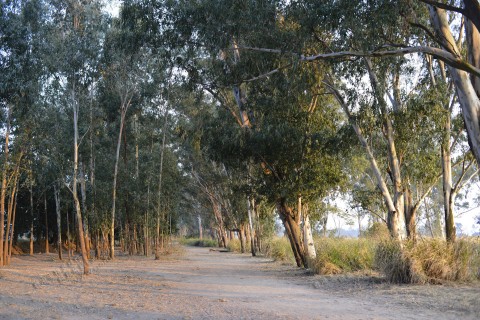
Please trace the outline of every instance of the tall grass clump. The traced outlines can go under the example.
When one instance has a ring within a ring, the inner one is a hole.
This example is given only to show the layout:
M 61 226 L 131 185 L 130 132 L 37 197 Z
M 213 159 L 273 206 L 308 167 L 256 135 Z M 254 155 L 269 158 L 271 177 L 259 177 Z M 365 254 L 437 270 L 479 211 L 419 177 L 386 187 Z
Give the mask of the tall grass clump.
M 272 258 L 277 261 L 280 261 L 288 263 L 295 264 L 295 260 L 290 244 L 289 240 L 285 237 L 274 237 L 269 239 L 264 242 L 265 256 Z
M 202 247 L 216 247 L 218 246 L 218 242 L 214 239 L 209 239 L 211 238 L 206 239 L 192 238 L 183 238 L 179 240 L 179 243 L 183 245 L 193 246 Z
M 315 260 L 310 262 L 311 267 L 317 274 L 337 274 L 346 272 L 369 271 L 373 269 L 374 265 L 374 261 L 376 241 L 368 238 L 355 239 L 339 238 L 319 238 L 315 240 L 315 244 L 317 256 Z
M 422 281 L 421 275 L 418 271 L 418 265 L 414 264 L 410 257 L 402 247 L 400 243 L 396 241 L 387 240 L 380 243 L 377 247 L 375 254 L 375 265 L 377 269 L 383 273 L 388 281 L 394 283 L 417 283 Z
M 385 274 L 388 281 L 395 283 L 438 283 L 444 281 L 466 281 L 480 279 L 480 242 L 467 239 L 462 239 L 453 244 L 448 243 L 441 239 L 422 239 L 414 243 L 410 241 L 405 243 L 402 248 L 398 242 L 392 241 L 385 241 L 379 244 L 376 251 L 375 258 L 375 263 L 379 270 Z
M 227 245 L 227 249 L 232 252 L 241 252 L 241 244 L 239 239 L 233 239 L 229 240 Z

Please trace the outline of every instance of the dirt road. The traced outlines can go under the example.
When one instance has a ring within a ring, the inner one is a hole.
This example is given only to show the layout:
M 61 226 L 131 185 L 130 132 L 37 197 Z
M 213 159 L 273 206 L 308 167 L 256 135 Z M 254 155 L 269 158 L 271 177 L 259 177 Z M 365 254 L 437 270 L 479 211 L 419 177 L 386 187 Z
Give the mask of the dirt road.
M 0 269 L 0 319 L 403 319 L 478 319 L 480 314 L 480 286 L 395 286 L 355 277 L 328 277 L 310 276 L 295 268 L 276 264 L 267 259 L 250 257 L 246 255 L 210 251 L 206 248 L 187 247 L 182 255 L 157 261 L 140 257 L 120 257 L 114 261 L 97 261 L 92 263 L 93 274 L 86 277 L 82 276 L 79 261 L 65 262 L 58 261 L 54 255 L 43 255 L 15 257 L 11 267 Z

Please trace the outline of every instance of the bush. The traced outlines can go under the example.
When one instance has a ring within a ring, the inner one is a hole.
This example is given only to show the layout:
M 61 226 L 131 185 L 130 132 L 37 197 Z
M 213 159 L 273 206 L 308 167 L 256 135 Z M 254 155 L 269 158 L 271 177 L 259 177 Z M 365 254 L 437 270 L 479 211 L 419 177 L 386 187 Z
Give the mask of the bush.
M 189 238 L 183 238 L 179 240 L 180 244 L 184 245 L 202 247 L 216 247 L 218 246 L 218 242 L 216 240 L 212 239 L 207 239 Z
M 318 238 L 315 242 L 317 257 L 311 264 L 312 269 L 317 273 L 322 274 L 334 274 L 367 270 L 372 270 L 374 263 L 374 258 L 376 242 L 369 239 L 322 238 Z
M 295 260 L 290 244 L 289 240 L 285 237 L 274 237 L 265 241 L 264 245 L 265 251 L 265 255 L 272 258 L 277 261 L 281 261 L 290 263 L 295 265 Z

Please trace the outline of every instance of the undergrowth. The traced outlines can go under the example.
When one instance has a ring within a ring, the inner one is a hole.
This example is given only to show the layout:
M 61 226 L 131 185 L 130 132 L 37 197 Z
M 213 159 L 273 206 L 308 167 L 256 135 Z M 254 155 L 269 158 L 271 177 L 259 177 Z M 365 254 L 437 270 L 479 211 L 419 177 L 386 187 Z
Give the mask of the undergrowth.
M 202 247 L 216 247 L 218 246 L 218 242 L 216 240 L 208 238 L 209 239 L 189 238 L 181 238 L 180 240 L 179 238 L 179 243 L 183 245 L 193 246 Z
M 467 238 L 458 240 L 453 244 L 448 243 L 440 239 L 424 239 L 418 240 L 416 244 L 412 242 L 405 242 L 402 249 L 398 242 L 390 241 L 385 241 L 380 243 L 377 248 L 375 259 L 377 268 L 383 273 L 390 282 L 399 283 L 440 283 L 443 281 L 470 281 L 480 279 L 480 244 L 478 240 L 470 239 Z
M 354 272 L 360 272 L 368 274 L 372 272 L 379 272 L 385 275 L 386 279 L 393 283 L 441 283 L 445 281 L 465 281 L 480 280 L 480 240 L 476 238 L 459 239 L 454 244 L 450 244 L 441 239 L 420 239 L 415 243 L 406 240 L 401 246 L 399 242 L 386 239 L 380 231 L 381 236 L 376 235 L 357 239 L 347 238 L 315 238 L 315 244 L 317 256 L 308 266 L 317 274 L 336 274 Z M 265 241 L 265 255 L 279 261 L 295 264 L 295 262 L 289 241 L 286 237 L 276 237 Z

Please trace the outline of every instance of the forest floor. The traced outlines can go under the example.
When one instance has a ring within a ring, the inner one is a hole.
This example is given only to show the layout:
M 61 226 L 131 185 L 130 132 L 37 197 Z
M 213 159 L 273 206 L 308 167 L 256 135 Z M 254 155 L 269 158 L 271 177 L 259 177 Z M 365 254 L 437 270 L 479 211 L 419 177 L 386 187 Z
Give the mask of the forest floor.
M 336 276 L 314 276 L 303 270 L 273 262 L 264 258 L 253 258 L 248 255 L 211 251 L 207 248 L 186 247 L 177 253 L 166 256 L 157 261 L 143 257 L 120 256 L 113 261 L 93 261 L 91 265 L 92 275 L 82 276 L 81 259 L 59 261 L 54 254 L 14 256 L 11 266 L 0 269 L 0 319 L 402 319 L 480 319 L 480 284 L 406 285 L 391 285 L 377 277 L 360 275 Z

